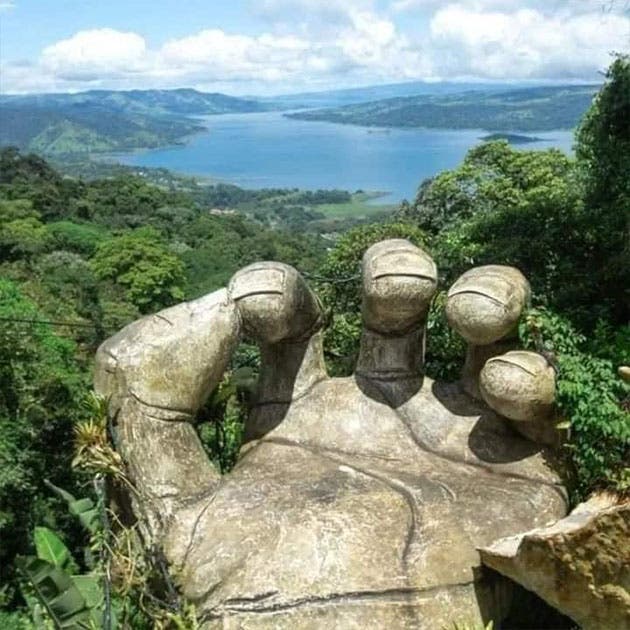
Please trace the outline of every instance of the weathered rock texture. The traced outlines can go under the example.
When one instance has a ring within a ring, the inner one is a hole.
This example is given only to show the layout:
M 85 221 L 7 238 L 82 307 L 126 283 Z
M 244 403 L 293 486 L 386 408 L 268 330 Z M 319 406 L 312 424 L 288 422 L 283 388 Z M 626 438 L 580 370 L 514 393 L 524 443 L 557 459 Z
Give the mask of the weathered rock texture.
M 597 498 L 579 506 L 567 517 L 550 526 L 503 539 L 480 551 L 483 563 L 519 583 L 577 622 L 585 630 L 630 630 L 630 502 L 620 505 L 613 505 Z
M 121 450 L 137 489 L 136 508 L 148 538 L 162 546 L 185 595 L 195 602 L 205 628 L 439 628 L 456 620 L 476 622 L 502 618 L 509 602 L 507 586 L 482 573 L 477 548 L 516 532 L 542 526 L 567 514 L 565 491 L 554 469 L 554 452 L 517 434 L 507 420 L 457 385 L 436 383 L 423 376 L 425 320 L 438 275 L 431 257 L 406 241 L 392 240 L 373 246 L 364 257 L 364 328 L 356 374 L 347 378 L 328 378 L 323 361 L 320 304 L 294 269 L 277 263 L 259 263 L 237 273 L 227 289 L 133 323 L 102 346 L 97 357 L 96 389 L 111 398 L 111 412 Z M 190 421 L 208 393 L 217 383 L 243 330 L 260 343 L 262 362 L 257 395 L 246 429 L 247 443 L 234 470 L 223 478 L 209 466 Z M 526 301 L 527 283 L 517 270 L 493 266 L 476 270 L 472 292 L 449 315 L 457 329 L 474 331 L 473 343 L 492 343 L 509 333 Z M 529 393 L 538 386 L 527 372 L 515 370 L 512 377 Z M 482 364 L 467 378 L 476 388 Z M 505 402 L 498 391 L 491 404 L 499 410 Z M 476 289 L 485 291 L 476 313 Z

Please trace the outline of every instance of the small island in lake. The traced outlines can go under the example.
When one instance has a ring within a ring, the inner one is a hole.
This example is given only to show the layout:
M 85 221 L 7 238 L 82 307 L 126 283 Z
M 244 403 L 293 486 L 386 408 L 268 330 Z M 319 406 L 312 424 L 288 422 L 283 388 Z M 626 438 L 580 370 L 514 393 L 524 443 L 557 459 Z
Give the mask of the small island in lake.
M 480 139 L 486 142 L 498 140 L 507 140 L 511 144 L 524 144 L 542 141 L 545 139 L 539 137 L 507 133 L 493 133 L 482 137 Z

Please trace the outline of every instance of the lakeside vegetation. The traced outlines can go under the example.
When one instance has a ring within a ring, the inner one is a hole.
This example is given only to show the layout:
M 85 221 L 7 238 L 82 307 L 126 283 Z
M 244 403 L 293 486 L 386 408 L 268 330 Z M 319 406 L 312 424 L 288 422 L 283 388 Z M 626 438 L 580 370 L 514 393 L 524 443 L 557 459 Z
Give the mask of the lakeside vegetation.
M 538 142 L 544 139 L 534 136 L 529 136 L 517 134 L 505 133 L 491 133 L 493 134 L 488 134 L 480 138 L 482 141 L 486 142 L 498 140 L 505 140 L 511 144 L 525 144 Z
M 617 366 L 630 364 L 629 244 L 630 196 L 630 60 L 619 56 L 611 66 L 606 83 L 577 128 L 575 160 L 557 151 L 517 151 L 501 140 L 474 147 L 458 167 L 421 183 L 415 200 L 386 215 L 357 220 L 353 215 L 366 213 L 367 194 L 342 191 L 246 190 L 224 184 L 208 185 L 158 169 L 141 176 L 110 164 L 107 176 L 85 178 L 65 176 L 41 157 L 7 147 L 0 152 L 0 569 L 0 628 L 30 628 L 46 617 L 24 574 L 17 571 L 16 556 L 40 552 L 43 542 L 53 541 L 60 572 L 87 578 L 91 610 L 103 615 L 103 528 L 86 517 L 104 513 L 105 480 L 114 485 L 107 468 L 82 468 L 73 448 L 92 421 L 96 438 L 90 445 L 103 455 L 111 452 L 102 412 L 89 396 L 94 349 L 105 338 L 139 316 L 219 288 L 239 267 L 258 260 L 279 260 L 298 267 L 310 280 L 326 308 L 325 351 L 331 374 L 349 374 L 354 364 L 360 327 L 360 280 L 355 278 L 364 249 L 383 238 L 404 237 L 430 250 L 440 269 L 439 291 L 430 312 L 426 370 L 433 378 L 456 379 L 464 360 L 465 345 L 445 323 L 444 293 L 461 271 L 486 263 L 517 265 L 532 282 L 533 306 L 521 320 L 520 335 L 525 346 L 543 352 L 558 371 L 558 422 L 567 433 L 564 455 L 573 502 L 602 487 L 620 493 L 630 492 L 630 388 L 616 373 Z M 249 387 L 259 365 L 256 349 L 244 343 L 225 378 L 198 418 L 198 431 L 211 458 L 223 472 L 232 465 L 238 452 Z M 148 558 L 132 556 L 136 573 L 117 572 L 108 582 L 118 627 L 152 628 L 158 619 L 166 627 L 182 627 L 195 613 L 179 601 L 162 595 Z M 45 481 L 89 502 L 81 514 L 87 529 L 68 513 L 68 499 Z M 74 598 L 88 607 L 83 593 Z
M 521 88 L 498 93 L 474 91 L 450 95 L 426 95 L 392 98 L 334 108 L 311 110 L 285 114 L 294 119 L 358 125 L 370 127 L 418 127 L 452 129 L 481 129 L 500 132 L 520 131 L 525 132 L 574 128 L 588 108 L 597 89 L 595 85 Z

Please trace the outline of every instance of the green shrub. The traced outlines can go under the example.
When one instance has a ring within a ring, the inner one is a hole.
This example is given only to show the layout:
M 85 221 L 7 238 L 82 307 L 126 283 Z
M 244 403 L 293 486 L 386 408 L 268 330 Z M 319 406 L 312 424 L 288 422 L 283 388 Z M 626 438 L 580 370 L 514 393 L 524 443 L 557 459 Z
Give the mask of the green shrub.
M 523 318 L 520 327 L 520 336 L 525 347 L 546 353 L 553 361 L 557 370 L 557 404 L 560 415 L 569 425 L 570 435 L 566 449 L 575 472 L 575 497 L 582 497 L 595 488 L 610 487 L 621 492 L 630 491 L 630 414 L 624 407 L 624 402 L 630 393 L 630 388 L 616 373 L 616 366 L 608 359 L 586 353 L 586 338 L 575 330 L 568 320 L 546 309 L 531 309 Z
M 44 319 L 37 307 L 21 293 L 15 284 L 0 277 L 0 427 L 0 587 L 14 579 L 12 562 L 16 554 L 27 552 L 29 545 L 29 533 L 35 524 L 44 524 L 56 529 L 71 528 L 65 515 L 57 509 L 58 503 L 44 486 L 43 479 L 48 478 L 57 484 L 72 488 L 75 482 L 70 466 L 73 422 L 81 415 L 80 402 L 85 391 L 87 376 L 82 374 L 75 358 L 76 348 L 72 342 L 55 335 L 47 324 L 32 325 L 23 321 Z
M 451 328 L 446 319 L 445 308 L 447 294 L 446 291 L 441 291 L 436 294 L 430 308 L 428 317 L 425 362 L 425 373 L 432 378 L 448 381 L 454 381 L 460 377 L 466 350 L 466 345 L 463 339 Z

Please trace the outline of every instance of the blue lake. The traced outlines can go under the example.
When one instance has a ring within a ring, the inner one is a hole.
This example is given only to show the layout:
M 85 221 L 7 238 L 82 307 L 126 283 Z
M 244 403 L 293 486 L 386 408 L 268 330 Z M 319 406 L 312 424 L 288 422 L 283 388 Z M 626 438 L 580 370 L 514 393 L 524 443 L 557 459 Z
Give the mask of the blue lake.
M 203 118 L 208 130 L 192 137 L 188 144 L 116 156 L 123 163 L 136 166 L 163 167 L 183 173 L 210 177 L 247 188 L 281 187 L 309 189 L 331 189 L 388 191 L 378 202 L 398 202 L 404 198 L 412 199 L 419 184 L 424 179 L 460 163 L 468 149 L 480 142 L 479 138 L 487 133 L 480 130 L 378 129 L 328 123 L 292 120 L 277 112 L 256 114 L 230 114 Z M 519 146 L 528 149 L 559 148 L 569 153 L 573 142 L 573 133 L 567 130 L 532 134 L 544 140 Z

